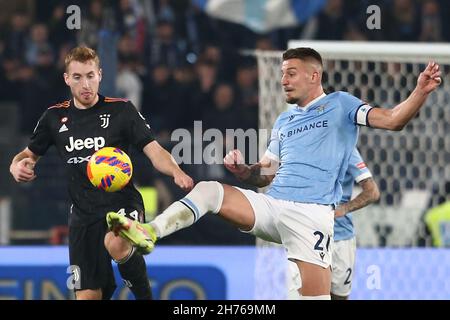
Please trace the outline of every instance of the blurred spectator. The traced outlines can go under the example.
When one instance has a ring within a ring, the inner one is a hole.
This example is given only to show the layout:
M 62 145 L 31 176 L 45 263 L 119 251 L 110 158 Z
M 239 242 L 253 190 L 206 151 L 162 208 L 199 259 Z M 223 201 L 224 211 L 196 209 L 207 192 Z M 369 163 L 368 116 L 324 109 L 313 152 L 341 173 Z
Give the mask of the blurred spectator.
M 134 39 L 136 32 L 136 28 L 138 21 L 138 15 L 139 9 L 137 1 L 129 0 L 120 0 L 118 3 L 118 7 L 116 11 L 115 18 L 117 22 L 117 26 L 118 30 L 121 34 L 130 34 Z
M 259 98 L 258 93 L 257 70 L 256 65 L 247 63 L 238 68 L 235 81 L 237 86 L 236 91 L 237 99 L 237 106 L 239 114 L 239 126 L 236 122 L 237 127 L 243 128 L 245 130 L 250 128 L 257 129 L 258 127 L 258 104 Z
M 213 63 L 217 66 L 221 64 L 222 60 L 222 53 L 221 49 L 217 46 L 213 44 L 207 44 L 204 48 L 202 54 L 202 58 L 209 61 Z
M 217 66 L 213 63 L 209 61 L 203 60 L 199 60 L 195 66 L 196 81 L 194 84 L 194 88 L 191 94 L 192 104 L 192 114 L 194 119 L 200 120 L 202 117 L 203 110 L 206 110 L 213 103 L 212 92 L 217 82 Z
M 119 33 L 123 35 L 129 35 L 135 43 L 135 47 L 139 55 L 143 55 L 145 47 L 145 40 L 147 35 L 146 26 L 145 11 L 144 7 L 140 4 L 138 0 L 120 0 L 119 5 L 116 11 L 116 15 L 115 19 L 117 22 L 117 28 Z
M 411 0 L 394 0 L 390 9 L 387 13 L 387 19 L 383 19 L 382 26 L 384 34 L 384 40 L 395 41 L 417 41 L 420 34 L 420 22 L 418 9 L 415 1 Z
M 207 15 L 198 6 L 198 5 L 188 0 L 189 4 L 187 8 L 183 17 L 179 19 L 180 23 L 177 23 L 177 32 L 180 36 L 185 38 L 187 41 L 188 51 L 193 52 L 197 57 L 201 52 L 202 46 L 206 43 L 211 43 L 214 39 L 214 32 L 213 27 L 211 21 Z
M 146 56 L 149 56 L 149 69 L 159 64 L 166 64 L 171 70 L 182 64 L 185 60 L 185 48 L 182 44 L 178 42 L 174 33 L 174 28 L 172 22 L 165 20 L 160 20 L 157 25 L 155 34 L 153 38 L 149 39 Z
M 440 3 L 441 10 L 440 13 L 442 25 L 442 31 L 444 39 L 446 42 L 450 42 L 450 20 L 447 18 L 450 17 L 450 1 L 442 0 Z
M 92 48 L 97 48 L 98 43 L 99 39 L 99 32 L 102 26 L 103 22 L 103 12 L 104 8 L 101 0 L 93 0 L 90 4 L 86 18 L 84 18 L 82 23 L 83 25 L 78 35 L 78 43 L 85 45 Z
M 20 114 L 27 116 L 20 117 L 20 127 L 21 133 L 29 135 L 34 128 L 40 116 L 44 110 L 54 103 L 53 98 L 54 82 L 51 78 L 51 71 L 48 69 L 46 73 L 42 68 L 38 72 L 30 66 L 23 65 L 17 70 L 17 85 L 20 93 L 18 99 Z M 41 76 L 40 72 L 44 72 Z
M 40 23 L 32 26 L 30 31 L 31 37 L 27 42 L 25 57 L 26 57 L 26 64 L 21 66 L 18 71 L 18 79 L 20 91 L 19 103 L 22 113 L 29 115 L 28 119 L 24 119 L 23 123 L 22 130 L 29 133 L 34 128 L 39 116 L 47 107 L 56 102 L 55 99 L 59 97 L 59 93 L 53 92 L 61 87 L 62 79 L 62 74 L 58 72 L 55 63 L 55 55 L 53 47 L 48 38 L 48 29 L 46 25 Z
M 210 17 L 212 24 L 214 32 L 215 38 L 216 43 L 220 44 L 221 48 L 224 50 L 231 48 L 237 48 L 241 49 L 250 48 L 254 48 L 257 37 L 257 34 L 248 28 L 243 25 L 228 22 L 224 20 L 214 19 Z
M 230 82 L 234 80 L 237 65 L 240 57 L 237 51 L 231 52 L 227 49 L 223 49 L 222 47 L 215 43 L 207 43 L 204 47 L 200 56 L 200 59 L 208 61 L 216 66 L 217 72 L 217 78 L 223 81 Z
M 4 36 L 4 48 L 1 57 L 0 94 L 0 100 L 13 100 L 18 99 L 20 92 L 18 85 L 17 87 L 18 75 L 18 71 L 24 62 L 25 58 L 27 42 L 29 37 L 29 23 L 30 19 L 28 15 L 23 12 L 15 12 L 9 21 L 8 29 L 3 36 Z
M 5 42 L 5 53 L 4 55 L 7 60 L 12 58 L 17 59 L 21 61 L 25 61 L 26 44 L 28 36 L 29 21 L 29 17 L 25 13 L 17 12 L 11 17 L 9 29 L 6 33 Z
M 156 0 L 157 19 L 160 20 L 167 21 L 173 23 L 175 23 L 176 19 L 174 10 L 173 10 L 171 1 L 169 0 L 158 0 L 157 2 Z M 178 2 L 182 2 L 182 0 L 178 0 Z
M 150 79 L 146 81 L 143 99 L 142 112 L 145 118 L 146 117 L 161 141 L 164 142 L 169 141 L 170 133 L 173 123 L 173 118 L 176 118 L 177 114 L 179 99 L 175 96 L 174 83 L 169 67 L 164 64 L 158 64 L 152 70 Z
M 344 1 L 340 0 L 329 0 L 323 10 L 315 17 L 308 21 L 302 32 L 301 38 L 306 39 L 329 40 L 342 40 L 347 29 L 349 20 L 345 15 Z
M 443 41 L 442 30 L 442 24 L 440 12 L 441 12 L 439 3 L 435 0 L 426 0 L 422 3 L 421 18 L 421 32 L 419 38 L 420 41 L 433 42 L 439 42 Z
M 137 72 L 138 62 L 138 57 L 136 51 L 136 44 L 130 36 L 126 35 L 119 40 L 118 49 L 118 72 L 116 82 L 117 95 L 122 96 L 130 100 L 140 112 L 141 109 L 141 100 L 143 87 L 142 82 Z
M 205 109 L 203 119 L 204 119 L 203 126 L 204 130 L 212 128 L 218 129 L 223 133 L 225 133 L 227 129 L 239 128 L 238 120 L 239 118 L 236 112 L 235 99 L 235 92 L 232 85 L 225 83 L 221 83 L 214 89 L 213 96 L 213 103 L 210 107 Z
M 178 99 L 180 107 L 176 117 L 172 119 L 173 123 L 173 128 L 184 128 L 189 129 L 193 128 L 194 121 L 199 119 L 199 112 L 194 112 L 196 109 L 193 103 L 192 95 L 195 90 L 196 76 L 192 66 L 188 64 L 186 64 L 177 68 L 173 71 L 173 76 L 175 83 L 175 90 L 174 94 Z
M 62 4 L 58 4 L 53 10 L 52 15 L 47 24 L 49 29 L 49 39 L 57 52 L 61 46 L 66 43 L 71 43 L 73 47 L 75 43 L 75 33 L 73 30 L 69 30 L 66 25 L 66 18 L 67 18 L 65 10 L 67 8 Z
M 272 41 L 269 36 L 265 35 L 260 35 L 256 41 L 255 48 L 257 50 L 261 50 L 266 51 L 275 50 L 275 48 L 273 45 Z
M 48 36 L 48 27 L 44 24 L 36 24 L 31 27 L 31 39 L 27 41 L 26 46 L 25 58 L 27 63 L 32 66 L 45 64 L 46 65 L 51 64 L 54 59 L 54 54 L 52 46 L 49 41 Z
M 353 23 L 349 23 L 347 28 L 344 34 L 343 39 L 343 40 L 352 41 L 364 41 L 368 40 L 364 33 L 360 31 L 358 27 Z
M 270 32 L 269 36 L 273 45 L 275 49 L 280 50 L 286 50 L 288 41 L 294 39 L 298 39 L 303 32 L 305 24 L 293 27 L 281 28 L 274 30 Z
M 226 129 L 239 129 L 239 116 L 236 111 L 235 100 L 235 92 L 233 87 L 231 84 L 221 83 L 214 89 L 213 96 L 213 104 L 208 108 L 204 110 L 203 123 L 203 130 L 216 129 L 222 133 L 223 141 L 212 139 L 213 141 L 204 150 L 216 150 L 213 152 L 204 151 L 204 155 L 209 158 L 204 160 L 209 162 L 209 165 L 205 168 L 207 176 L 211 179 L 223 179 L 227 173 L 222 164 L 222 160 L 227 151 L 233 149 L 233 139 L 226 136 Z M 219 145 L 221 141 L 223 145 Z
M 2 93 L 0 96 L 1 100 L 17 100 L 20 94 L 18 86 L 16 85 L 18 80 L 18 71 L 22 64 L 18 59 L 5 59 L 2 64 L 2 68 L 0 76 L 0 92 Z

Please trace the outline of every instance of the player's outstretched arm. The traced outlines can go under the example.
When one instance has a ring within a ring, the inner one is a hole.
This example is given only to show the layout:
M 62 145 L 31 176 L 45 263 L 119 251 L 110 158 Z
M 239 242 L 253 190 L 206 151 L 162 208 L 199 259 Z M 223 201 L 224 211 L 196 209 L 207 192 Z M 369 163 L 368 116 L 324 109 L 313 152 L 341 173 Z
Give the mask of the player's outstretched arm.
M 335 217 L 345 216 L 344 215 L 349 212 L 353 212 L 379 200 L 380 194 L 378 187 L 374 180 L 370 177 L 359 182 L 360 187 L 361 185 L 362 191 L 355 198 L 348 202 L 343 204 L 336 208 L 335 213 Z
M 263 156 L 261 160 L 257 163 L 249 166 L 245 164 L 242 154 L 239 150 L 232 150 L 225 156 L 224 161 L 224 166 L 238 178 L 239 180 L 251 185 L 258 187 L 264 187 L 270 184 L 275 176 L 275 174 L 278 168 L 278 162 L 272 160 L 266 156 Z
M 193 188 L 194 184 L 192 178 L 185 173 L 178 165 L 175 160 L 170 153 L 165 150 L 157 141 L 152 141 L 146 145 L 143 149 L 143 151 L 150 160 L 155 168 L 160 172 L 169 176 L 173 176 L 175 184 L 185 191 L 189 191 Z
M 429 94 L 439 86 L 441 82 L 439 66 L 436 62 L 429 62 L 424 71 L 419 75 L 416 87 L 407 99 L 392 109 L 372 108 L 367 117 L 368 123 L 371 127 L 399 131 L 416 115 L 426 100 Z
M 10 166 L 10 172 L 14 178 L 18 182 L 29 182 L 35 179 L 36 177 L 34 170 L 35 165 L 39 158 L 39 157 L 27 148 L 26 148 L 14 157 Z

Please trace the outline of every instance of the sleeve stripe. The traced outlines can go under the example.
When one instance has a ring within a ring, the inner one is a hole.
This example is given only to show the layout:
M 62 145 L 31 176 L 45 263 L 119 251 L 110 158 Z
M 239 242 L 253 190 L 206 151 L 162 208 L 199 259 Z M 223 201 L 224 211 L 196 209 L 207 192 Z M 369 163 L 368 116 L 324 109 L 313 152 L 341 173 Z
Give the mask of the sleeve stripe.
M 68 108 L 70 105 L 70 100 L 66 100 L 68 101 L 65 101 L 61 103 L 59 103 L 49 107 L 48 109 L 59 108 Z
M 371 178 L 372 176 L 371 172 L 369 171 L 367 172 L 366 172 L 360 175 L 355 178 L 355 182 L 358 183 L 368 178 Z

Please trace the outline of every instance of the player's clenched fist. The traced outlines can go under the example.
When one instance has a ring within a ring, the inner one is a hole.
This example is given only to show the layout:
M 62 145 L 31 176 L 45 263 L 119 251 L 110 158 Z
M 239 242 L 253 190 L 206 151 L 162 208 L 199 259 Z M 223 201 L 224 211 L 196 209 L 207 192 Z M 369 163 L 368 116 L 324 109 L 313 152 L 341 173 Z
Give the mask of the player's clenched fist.
M 181 172 L 179 173 L 174 175 L 174 181 L 176 185 L 177 185 L 183 190 L 187 192 L 191 190 L 194 186 L 194 182 L 192 178 L 183 172 Z
M 34 167 L 36 163 L 33 159 L 29 158 L 25 158 L 15 163 L 13 163 L 10 168 L 10 171 L 14 178 L 17 182 L 28 182 L 33 180 L 37 177 L 36 176 L 34 172 Z
M 231 172 L 238 177 L 242 178 L 242 177 L 246 175 L 249 170 L 248 166 L 244 164 L 244 159 L 240 151 L 236 149 L 231 151 L 225 156 L 224 161 L 224 166 Z

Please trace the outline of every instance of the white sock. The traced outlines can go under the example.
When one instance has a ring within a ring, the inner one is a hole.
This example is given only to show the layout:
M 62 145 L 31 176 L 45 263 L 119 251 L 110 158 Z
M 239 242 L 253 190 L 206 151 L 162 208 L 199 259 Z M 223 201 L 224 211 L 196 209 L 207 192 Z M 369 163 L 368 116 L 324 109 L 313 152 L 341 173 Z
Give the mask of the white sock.
M 194 216 L 191 210 L 179 201 L 177 201 L 172 204 L 165 210 L 153 220 L 149 223 L 155 230 L 158 239 L 166 236 L 191 225 L 194 223 Z
M 188 227 L 200 219 L 206 212 L 218 213 L 221 207 L 223 201 L 224 191 L 223 186 L 219 183 L 215 181 L 211 181 L 205 182 L 203 181 L 198 183 L 188 195 L 182 199 L 173 203 L 150 223 L 154 228 L 158 238 L 163 238 L 181 229 Z

